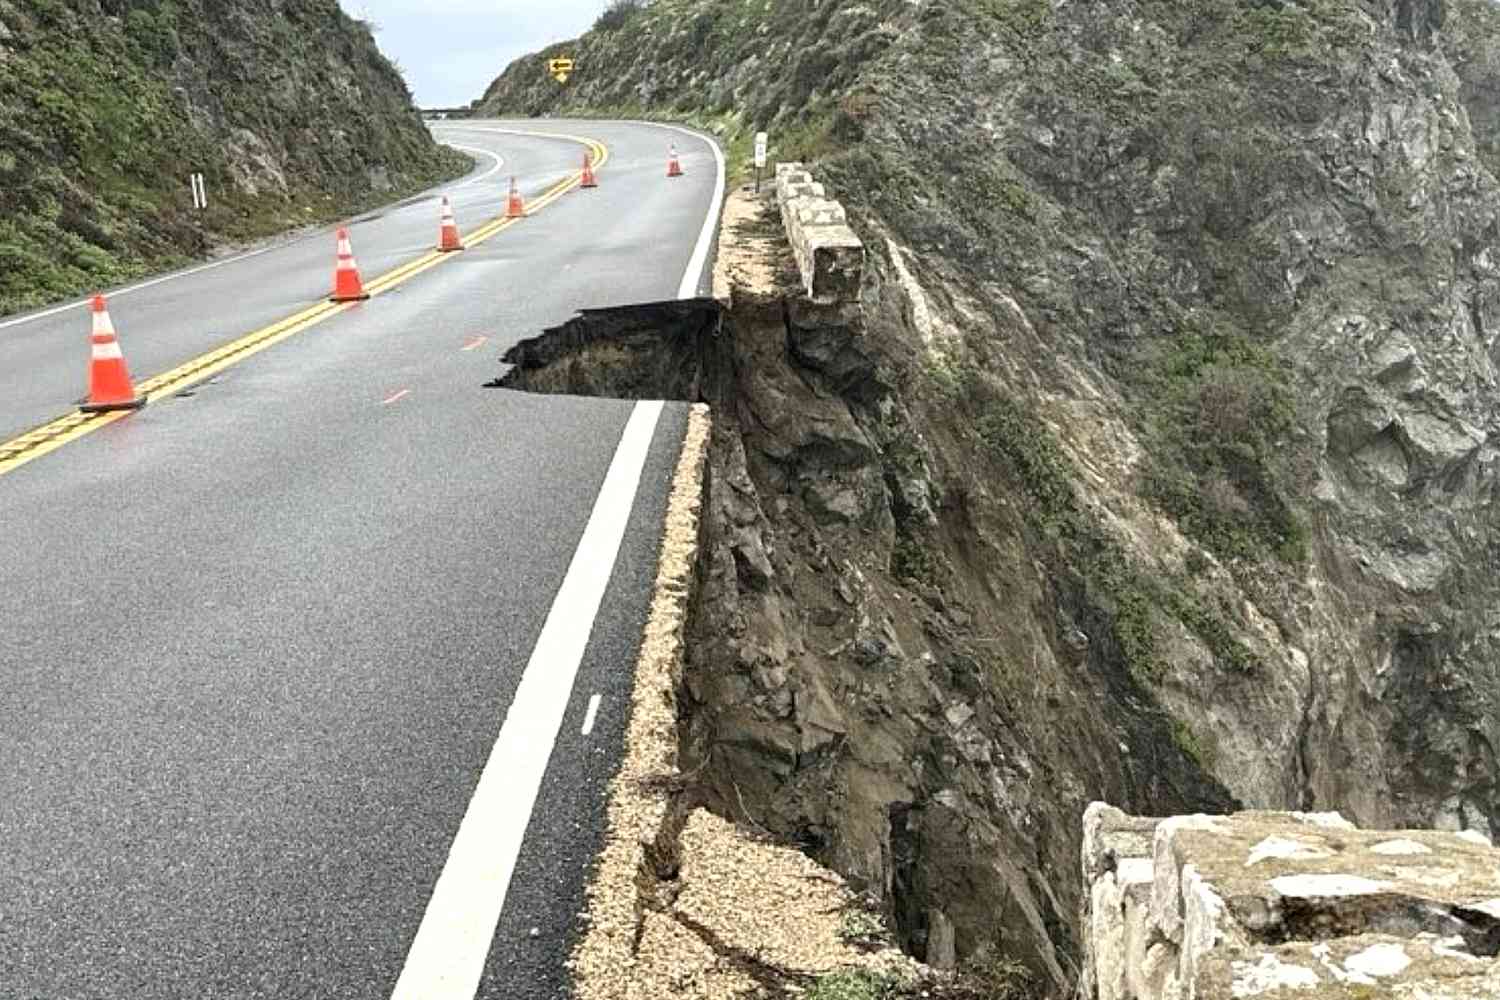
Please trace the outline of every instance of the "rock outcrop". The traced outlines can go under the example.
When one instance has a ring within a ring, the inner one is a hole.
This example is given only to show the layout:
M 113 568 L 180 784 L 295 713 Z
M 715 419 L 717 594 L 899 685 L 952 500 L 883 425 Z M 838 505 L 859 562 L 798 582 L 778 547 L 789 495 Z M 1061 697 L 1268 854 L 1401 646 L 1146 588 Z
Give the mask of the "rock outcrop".
M 1093 803 L 1084 816 L 1082 868 L 1085 885 L 1085 968 L 1081 992 L 1085 1000 L 1209 1000 L 1306 995 L 1326 1000 L 1358 1000 L 1371 996 L 1420 997 L 1429 1000 L 1484 1000 L 1500 994 L 1500 854 L 1476 832 L 1364 831 L 1335 814 L 1244 812 L 1228 816 L 1189 815 L 1158 820 L 1130 816 L 1102 803 Z
M 378 51 L 368 25 L 352 20 L 329 0 L 0 0 L 0 314 L 181 262 L 228 240 L 248 238 L 333 217 L 455 175 L 468 159 L 434 144 L 398 71 Z M 204 173 L 210 197 L 207 213 L 193 212 L 188 173 Z
M 547 91 L 518 65 L 485 95 L 486 110 L 576 112 L 622 106 L 717 127 L 733 159 L 758 127 L 771 131 L 771 159 L 806 161 L 839 197 L 868 252 L 859 307 L 808 303 L 788 251 L 778 298 L 736 298 L 732 414 L 717 422 L 700 599 L 682 698 L 687 752 L 724 813 L 782 835 L 880 895 L 909 949 L 969 963 L 1000 953 L 1025 962 L 1043 991 L 1062 996 L 1081 969 L 1077 815 L 1095 798 L 1147 815 L 1262 809 L 1338 810 L 1366 828 L 1500 829 L 1500 621 L 1496 331 L 1500 330 L 1499 15 L 1487 0 L 1322 0 L 1316 3 L 994 0 L 744 5 L 657 0 L 582 38 L 577 81 Z

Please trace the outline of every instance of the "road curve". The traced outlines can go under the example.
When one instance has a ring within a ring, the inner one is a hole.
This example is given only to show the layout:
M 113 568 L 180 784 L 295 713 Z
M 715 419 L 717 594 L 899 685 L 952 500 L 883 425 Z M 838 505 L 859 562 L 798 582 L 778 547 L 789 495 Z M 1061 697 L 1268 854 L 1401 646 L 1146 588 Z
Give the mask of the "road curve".
M 575 191 L 477 247 L 173 396 L 0 476 L 0 996 L 42 999 L 392 997 L 487 764 L 506 742 L 513 701 L 532 707 L 561 665 L 534 655 L 545 630 L 579 635 L 575 681 L 556 692 L 562 722 L 552 749 L 528 739 L 497 778 L 499 821 L 520 837 L 491 938 L 437 945 L 473 972 L 425 996 L 558 997 L 588 868 L 602 836 L 604 786 L 618 757 L 633 664 L 650 595 L 667 488 L 686 418 L 684 407 L 516 394 L 482 388 L 504 348 L 585 306 L 675 297 L 702 277 L 690 272 L 722 184 L 708 143 L 648 125 L 548 121 L 509 125 L 601 140 L 611 152 L 596 191 Z M 303 307 L 326 292 L 332 251 L 327 232 L 112 299 L 112 311 L 137 377 L 160 371 Z M 80 394 L 85 316 L 76 308 L 0 323 L 1 418 L 12 431 L 55 416 Z M 459 122 L 438 130 L 446 140 L 504 157 L 503 171 L 451 189 L 464 230 L 498 210 L 511 169 L 536 191 L 573 169 L 582 148 L 569 140 L 503 132 L 506 122 Z M 435 192 L 356 224 L 353 238 L 367 276 L 424 253 L 436 230 Z M 596 615 L 582 602 L 554 605 L 588 571 L 600 577 Z M 511 770 L 536 769 L 534 810 L 515 786 Z M 687 177 L 665 178 L 666 146 L 679 144 Z M 617 532 L 618 554 L 598 545 L 600 519 Z M 596 694 L 599 708 L 587 736 L 582 723 Z

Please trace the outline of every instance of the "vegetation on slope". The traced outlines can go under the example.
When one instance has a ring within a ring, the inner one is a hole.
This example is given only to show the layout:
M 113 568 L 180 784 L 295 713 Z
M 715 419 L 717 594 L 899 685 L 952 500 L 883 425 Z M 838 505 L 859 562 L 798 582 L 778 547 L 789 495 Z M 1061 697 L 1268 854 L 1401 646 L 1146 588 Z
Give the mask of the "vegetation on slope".
M 461 172 L 466 160 L 431 142 L 399 74 L 379 52 L 366 27 L 345 17 L 334 0 L 226 2 L 222 0 L 0 0 L 0 314 L 127 279 L 201 255 L 222 241 L 264 235 L 290 226 L 323 220 Z M 207 213 L 193 213 L 188 174 L 204 173 L 211 203 Z

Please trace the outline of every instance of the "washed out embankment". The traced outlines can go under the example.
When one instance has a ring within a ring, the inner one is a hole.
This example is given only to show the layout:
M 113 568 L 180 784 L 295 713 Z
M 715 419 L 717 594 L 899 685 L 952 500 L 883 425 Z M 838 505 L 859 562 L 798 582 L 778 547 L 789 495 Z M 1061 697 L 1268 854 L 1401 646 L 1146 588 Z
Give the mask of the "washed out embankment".
M 1027 446 L 1034 440 L 1015 403 L 986 388 L 986 430 L 997 438 L 994 452 L 953 467 L 954 438 L 971 430 L 976 418 L 963 407 L 922 431 L 913 420 L 915 358 L 904 356 L 907 295 L 899 271 L 881 258 L 859 301 L 813 301 L 771 198 L 740 190 L 728 200 L 714 299 L 592 310 L 515 347 L 499 386 L 541 392 L 667 398 L 707 403 L 714 415 L 686 645 L 675 696 L 680 770 L 693 777 L 693 795 L 715 814 L 803 851 L 870 896 L 904 950 L 933 966 L 1000 978 L 1043 995 L 1064 991 L 1077 976 L 1077 791 L 1109 752 L 1124 744 L 1154 761 L 1150 774 L 1089 778 L 1172 811 L 1231 807 L 1232 799 L 1198 769 L 1166 714 L 1096 662 L 1120 656 L 1105 643 L 1092 586 L 1049 558 L 999 584 L 989 552 L 1014 549 L 1033 530 L 1026 510 L 988 500 L 989 490 L 1016 475 L 1000 445 Z M 1043 635 L 996 629 L 994 617 L 1048 593 L 1059 586 L 1060 614 L 1094 637 L 1054 658 Z M 944 479 L 972 481 L 966 489 L 938 487 Z M 1055 785 L 1059 794 L 1038 795 L 1037 782 Z

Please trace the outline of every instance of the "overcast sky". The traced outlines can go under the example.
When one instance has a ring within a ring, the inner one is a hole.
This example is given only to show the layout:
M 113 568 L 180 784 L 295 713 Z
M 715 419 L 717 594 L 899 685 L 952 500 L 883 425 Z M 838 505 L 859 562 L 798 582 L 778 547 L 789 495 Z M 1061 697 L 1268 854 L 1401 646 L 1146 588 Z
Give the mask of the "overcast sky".
M 400 66 L 419 106 L 428 107 L 464 105 L 481 96 L 485 88 L 515 58 L 555 42 L 575 37 L 591 26 L 606 0 L 550 0 L 544 3 L 512 0 L 338 0 L 351 16 L 373 21 L 380 27 L 375 37 L 382 51 Z

